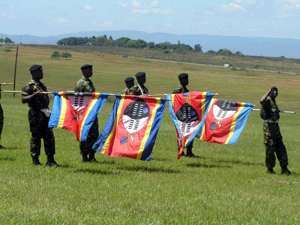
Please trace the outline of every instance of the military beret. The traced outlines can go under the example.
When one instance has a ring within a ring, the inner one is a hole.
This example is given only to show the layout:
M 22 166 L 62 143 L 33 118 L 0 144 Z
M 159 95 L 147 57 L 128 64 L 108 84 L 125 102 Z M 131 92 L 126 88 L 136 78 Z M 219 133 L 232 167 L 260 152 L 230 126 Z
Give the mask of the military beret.
M 146 75 L 146 73 L 144 72 L 138 72 L 135 76 L 137 77 L 135 78 L 141 77 Z
M 33 65 L 32 65 L 29 70 L 31 72 L 37 71 L 38 70 L 42 68 L 42 66 L 40 65 L 35 65 L 37 64 Z
M 274 86 L 270 89 L 273 90 L 275 89 L 278 90 L 278 88 Z
M 129 82 L 134 81 L 134 78 L 133 77 L 129 77 L 124 80 L 125 82 Z
M 182 74 L 178 75 L 178 78 L 181 79 L 188 77 L 188 74 L 186 73 L 180 73 Z
M 91 68 L 93 66 L 89 64 L 86 64 L 82 66 L 81 69 L 82 70 L 87 68 Z

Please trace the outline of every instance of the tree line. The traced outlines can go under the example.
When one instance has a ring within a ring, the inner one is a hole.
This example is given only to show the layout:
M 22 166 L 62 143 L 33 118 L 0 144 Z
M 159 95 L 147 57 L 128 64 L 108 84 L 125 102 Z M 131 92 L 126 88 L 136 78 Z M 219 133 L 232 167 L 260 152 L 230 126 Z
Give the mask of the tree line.
M 182 44 L 181 44 L 179 40 L 177 44 L 172 44 L 169 42 L 164 42 L 156 44 L 153 42 L 147 42 L 141 39 L 135 40 L 131 40 L 130 38 L 126 37 L 122 37 L 115 40 L 114 41 L 111 35 L 109 38 L 108 39 L 106 35 L 97 37 L 94 36 L 90 38 L 86 37 L 74 37 L 64 38 L 58 41 L 57 42 L 58 45 L 86 45 L 99 46 L 118 47 L 137 48 L 144 49 L 142 48 L 153 49 L 159 49 L 167 51 L 189 51 L 202 52 L 202 47 L 200 44 L 196 44 L 193 49 L 190 45 Z
M 10 44 L 14 44 L 14 40 L 13 42 L 10 38 L 6 37 L 5 39 L 1 38 L 0 39 L 0 43 Z

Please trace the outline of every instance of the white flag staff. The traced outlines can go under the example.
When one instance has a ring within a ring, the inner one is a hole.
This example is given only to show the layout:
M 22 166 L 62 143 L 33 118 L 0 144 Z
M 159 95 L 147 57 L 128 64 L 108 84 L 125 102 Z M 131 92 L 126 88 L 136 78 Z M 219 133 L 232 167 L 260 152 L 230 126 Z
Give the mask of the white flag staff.
M 295 114 L 296 114 L 296 112 L 290 111 L 281 111 L 281 110 L 278 112 L 282 113 Z M 260 109 L 252 109 L 252 111 L 260 111 Z

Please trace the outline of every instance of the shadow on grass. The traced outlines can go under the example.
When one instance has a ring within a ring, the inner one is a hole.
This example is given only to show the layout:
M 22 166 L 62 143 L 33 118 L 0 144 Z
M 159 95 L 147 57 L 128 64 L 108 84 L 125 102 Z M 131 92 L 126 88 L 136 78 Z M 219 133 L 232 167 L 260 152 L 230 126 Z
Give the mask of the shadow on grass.
M 74 173 L 86 173 L 95 174 L 110 175 L 115 175 L 118 173 L 114 172 L 106 171 L 94 169 L 77 169 L 79 170 L 75 170 Z
M 231 166 L 227 166 L 214 164 L 210 164 L 198 163 L 188 163 L 187 166 L 190 167 L 194 167 L 201 168 L 199 167 L 206 168 L 232 168 Z
M 262 163 L 249 162 L 245 162 L 240 160 L 214 160 L 215 162 L 220 163 L 224 163 L 237 164 L 253 166 L 263 166 L 266 164 Z
M 15 161 L 16 159 L 9 157 L 4 157 L 2 158 L 1 156 L 0 161 Z
M 167 173 L 182 173 L 178 170 L 176 170 L 161 168 L 153 168 L 138 166 L 131 166 L 133 167 L 128 166 L 124 166 L 122 167 L 118 167 L 118 169 L 123 170 L 132 171 L 141 172 L 139 171 L 150 173 L 154 173 L 152 172 L 156 173 L 160 172 Z

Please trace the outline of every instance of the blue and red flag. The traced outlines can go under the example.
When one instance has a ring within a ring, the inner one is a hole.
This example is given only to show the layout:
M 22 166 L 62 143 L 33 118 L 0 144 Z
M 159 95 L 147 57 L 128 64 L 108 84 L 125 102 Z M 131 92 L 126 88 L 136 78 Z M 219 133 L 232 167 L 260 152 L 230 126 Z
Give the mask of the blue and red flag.
M 93 147 L 94 150 L 113 157 L 127 157 L 145 161 L 149 161 L 159 128 L 166 102 L 166 99 L 162 99 L 158 98 L 127 95 L 116 95 L 115 103 L 109 118 L 104 128 Z
M 102 107 L 107 99 L 108 94 L 102 94 L 94 92 L 92 93 L 68 92 L 52 92 L 54 95 L 54 100 L 53 104 L 52 111 L 48 125 L 50 127 L 55 127 L 71 131 L 75 133 L 78 141 L 86 141 L 89 131 L 93 123 Z
M 188 93 L 174 94 L 168 94 L 167 97 L 169 101 L 169 109 L 175 128 L 177 135 L 178 142 L 180 150 L 178 156 L 178 160 L 182 153 L 183 149 L 187 147 L 191 142 L 194 138 L 198 131 L 201 130 L 204 125 L 204 122 L 209 104 L 214 94 L 206 92 L 186 92 Z
M 213 142 L 223 144 L 236 144 L 239 137 L 246 123 L 248 117 L 254 105 L 249 103 L 234 102 L 223 100 L 216 99 L 212 99 L 209 108 L 205 121 L 205 125 L 203 129 L 197 133 L 196 137 L 208 142 Z

